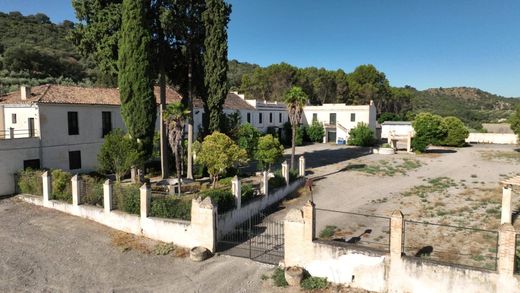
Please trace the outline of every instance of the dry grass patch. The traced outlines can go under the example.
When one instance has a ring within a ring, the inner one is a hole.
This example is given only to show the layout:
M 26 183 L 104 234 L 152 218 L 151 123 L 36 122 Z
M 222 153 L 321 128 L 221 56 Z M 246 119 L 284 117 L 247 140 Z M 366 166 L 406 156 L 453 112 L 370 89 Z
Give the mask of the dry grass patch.
M 420 161 L 415 159 L 403 158 L 404 159 L 385 160 L 381 160 L 377 161 L 372 164 L 366 164 L 351 165 L 347 166 L 347 169 L 356 171 L 364 173 L 369 175 L 384 176 L 406 175 L 408 171 L 412 171 L 418 169 L 425 164 Z
M 506 162 L 513 163 L 519 163 L 520 161 L 520 152 L 512 151 L 480 151 L 481 158 L 485 160 L 492 161 Z
M 142 253 L 146 254 L 167 255 L 171 255 L 175 257 L 180 257 L 184 258 L 189 256 L 189 251 L 187 248 L 179 247 L 171 243 L 167 243 L 151 240 L 151 239 L 119 231 L 117 231 L 110 234 L 112 245 L 124 252 L 133 250 Z

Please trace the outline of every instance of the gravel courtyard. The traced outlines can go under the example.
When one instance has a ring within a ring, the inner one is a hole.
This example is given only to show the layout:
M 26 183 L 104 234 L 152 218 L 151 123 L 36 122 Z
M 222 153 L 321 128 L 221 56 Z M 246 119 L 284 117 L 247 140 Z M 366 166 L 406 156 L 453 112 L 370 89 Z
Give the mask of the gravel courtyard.
M 257 292 L 266 291 L 261 276 L 271 271 L 271 267 L 243 259 L 224 256 L 216 256 L 202 263 L 195 263 L 186 258 L 175 257 L 171 255 L 158 255 L 132 249 L 123 252 L 121 248 L 113 244 L 115 234 L 120 233 L 91 221 L 81 219 L 48 209 L 37 207 L 12 198 L 0 200 L 0 292 Z M 153 245 L 150 240 L 142 239 L 137 245 Z

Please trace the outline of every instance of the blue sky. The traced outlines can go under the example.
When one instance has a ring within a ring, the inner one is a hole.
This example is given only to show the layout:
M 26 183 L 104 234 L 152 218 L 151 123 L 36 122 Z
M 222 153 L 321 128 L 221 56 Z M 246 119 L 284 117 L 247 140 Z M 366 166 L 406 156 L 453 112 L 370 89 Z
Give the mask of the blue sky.
M 229 58 L 258 64 L 265 66 L 283 61 L 300 67 L 313 66 L 334 69 L 341 68 L 350 73 L 359 64 L 373 64 L 386 74 L 393 86 L 411 85 L 420 89 L 432 87 L 467 86 L 477 87 L 500 95 L 520 97 L 520 1 L 514 0 L 438 0 L 434 1 L 420 0 L 343 0 L 316 1 L 312 0 L 230 0 L 233 8 L 229 30 Z M 18 10 L 25 14 L 40 12 L 47 13 L 55 23 L 67 19 L 76 19 L 69 0 L 0 0 L 0 11 Z

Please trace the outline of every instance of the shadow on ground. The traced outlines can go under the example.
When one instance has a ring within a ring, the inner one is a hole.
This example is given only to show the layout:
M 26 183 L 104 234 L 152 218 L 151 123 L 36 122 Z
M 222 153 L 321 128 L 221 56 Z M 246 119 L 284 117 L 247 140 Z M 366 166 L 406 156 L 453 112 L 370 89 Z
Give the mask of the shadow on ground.
M 316 168 L 338 163 L 368 155 L 370 155 L 372 152 L 371 148 L 339 147 L 341 148 L 319 150 L 311 151 L 304 153 L 306 164 L 306 168 Z M 290 162 L 290 153 L 284 156 L 287 161 Z M 300 155 L 295 155 L 295 164 L 299 163 L 297 162 Z

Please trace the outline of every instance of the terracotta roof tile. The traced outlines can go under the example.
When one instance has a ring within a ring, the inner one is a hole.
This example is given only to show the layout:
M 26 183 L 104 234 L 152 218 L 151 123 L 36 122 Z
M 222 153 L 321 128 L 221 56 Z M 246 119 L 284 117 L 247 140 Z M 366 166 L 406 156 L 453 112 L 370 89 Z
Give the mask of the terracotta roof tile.
M 20 104 L 41 103 L 64 104 L 86 104 L 109 105 L 120 105 L 119 92 L 117 88 L 103 88 L 56 85 L 43 85 L 39 86 L 31 87 L 31 97 L 26 100 L 21 100 L 20 90 L 8 94 L 0 97 L 0 104 Z M 167 103 L 171 103 L 181 100 L 181 96 L 174 90 L 167 87 L 166 94 Z M 160 88 L 155 86 L 154 91 L 157 103 L 160 102 L 159 98 Z

